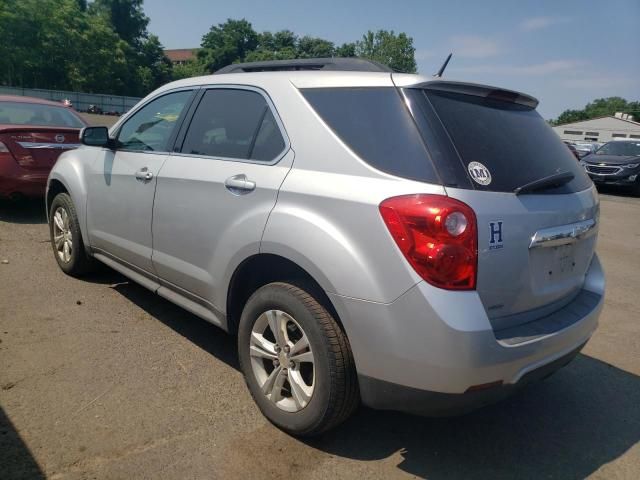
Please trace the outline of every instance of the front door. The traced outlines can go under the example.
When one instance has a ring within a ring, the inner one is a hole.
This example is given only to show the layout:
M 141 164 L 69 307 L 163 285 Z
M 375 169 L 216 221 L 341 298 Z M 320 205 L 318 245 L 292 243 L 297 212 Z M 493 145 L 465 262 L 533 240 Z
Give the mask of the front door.
M 182 90 L 163 95 L 150 101 L 127 119 L 117 131 L 113 149 L 102 149 L 88 168 L 88 188 L 87 223 L 91 247 L 126 264 L 148 272 L 153 272 L 151 261 L 152 245 L 151 223 L 153 203 L 158 174 L 166 160 L 179 123 L 193 92 L 189 90 Z
M 207 89 L 196 109 L 180 148 L 166 162 L 159 176 L 154 208 L 153 229 L 154 243 L 153 264 L 161 283 L 196 302 L 224 311 L 227 275 L 240 261 L 259 252 L 260 239 L 270 212 L 275 205 L 279 188 L 292 165 L 293 151 L 289 149 L 285 134 L 270 102 L 262 92 L 253 89 L 224 87 Z

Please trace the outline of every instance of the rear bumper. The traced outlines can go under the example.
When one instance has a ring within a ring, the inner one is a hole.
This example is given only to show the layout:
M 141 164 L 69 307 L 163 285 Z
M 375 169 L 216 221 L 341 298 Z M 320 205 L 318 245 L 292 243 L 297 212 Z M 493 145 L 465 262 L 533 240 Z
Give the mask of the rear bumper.
M 538 319 L 531 323 L 540 322 L 542 335 L 521 335 L 522 339 L 510 342 L 497 338 L 476 292 L 453 292 L 441 290 L 422 282 L 390 304 L 380 304 L 335 296 L 331 296 L 349 336 L 360 380 L 363 403 L 374 408 L 401 410 L 417 413 L 441 415 L 446 404 L 453 407 L 453 412 L 465 411 L 501 398 L 525 383 L 550 373 L 570 361 L 590 338 L 596 328 L 604 297 L 604 276 L 598 259 L 595 255 L 582 288 L 596 298 L 576 317 L 576 309 L 567 308 L 567 314 L 575 318 L 563 321 L 556 315 L 549 321 Z M 501 385 L 484 390 L 476 390 L 477 385 Z M 550 325 L 558 325 L 558 330 L 553 330 Z
M 489 388 L 468 391 L 460 394 L 443 393 L 417 389 L 387 382 L 369 377 L 359 375 L 359 384 L 363 403 L 373 408 L 383 410 L 399 410 L 417 415 L 432 416 L 446 416 L 461 415 L 503 399 L 529 384 L 543 379 L 549 376 L 572 361 L 585 345 L 585 343 L 557 359 L 535 369 L 524 375 L 516 384 L 498 385 Z
M 12 158 L 4 158 L 0 160 L 0 198 L 12 196 L 18 194 L 31 197 L 42 197 L 45 193 L 47 180 L 50 169 L 44 170 L 31 170 L 23 168 Z

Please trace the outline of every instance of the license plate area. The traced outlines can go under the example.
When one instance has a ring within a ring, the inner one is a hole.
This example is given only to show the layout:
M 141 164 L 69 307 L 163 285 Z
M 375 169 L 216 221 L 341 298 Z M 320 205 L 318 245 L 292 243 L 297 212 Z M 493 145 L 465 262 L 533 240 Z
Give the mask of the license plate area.
M 545 291 L 553 290 L 575 278 L 577 273 L 576 252 L 576 244 L 569 244 L 552 247 L 534 249 L 530 251 L 530 262 L 535 290 L 541 293 Z

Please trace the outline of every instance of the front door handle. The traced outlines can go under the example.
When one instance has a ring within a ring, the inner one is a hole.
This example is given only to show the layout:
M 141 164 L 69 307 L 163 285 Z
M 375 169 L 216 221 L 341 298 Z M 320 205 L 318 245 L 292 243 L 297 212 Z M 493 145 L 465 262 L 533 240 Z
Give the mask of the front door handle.
M 148 170 L 148 167 L 143 167 L 143 168 L 135 172 L 135 175 L 136 179 L 145 182 L 150 181 L 153 177 L 153 173 Z
M 225 181 L 225 187 L 233 194 L 238 195 L 242 195 L 252 192 L 256 187 L 256 182 L 249 180 L 244 174 L 240 174 L 227 178 Z

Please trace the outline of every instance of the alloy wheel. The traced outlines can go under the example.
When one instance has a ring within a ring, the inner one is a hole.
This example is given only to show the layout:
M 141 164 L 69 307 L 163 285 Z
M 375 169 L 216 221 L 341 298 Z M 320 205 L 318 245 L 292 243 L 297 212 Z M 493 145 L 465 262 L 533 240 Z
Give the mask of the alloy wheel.
M 253 326 L 250 339 L 250 354 L 252 370 L 263 394 L 280 409 L 289 412 L 298 412 L 308 405 L 313 395 L 315 383 L 315 359 L 307 335 L 293 317 L 280 310 L 268 310 L 259 316 Z
M 71 261 L 73 249 L 73 238 L 70 226 L 70 218 L 66 209 L 62 207 L 58 207 L 53 216 L 53 238 L 58 257 L 62 262 L 67 263 Z

